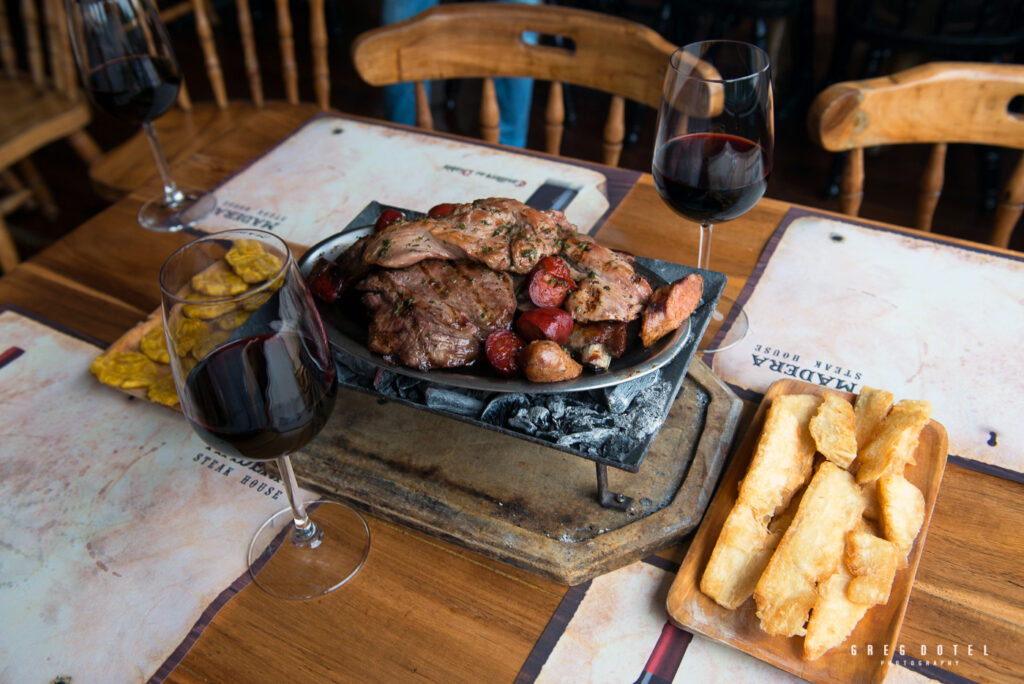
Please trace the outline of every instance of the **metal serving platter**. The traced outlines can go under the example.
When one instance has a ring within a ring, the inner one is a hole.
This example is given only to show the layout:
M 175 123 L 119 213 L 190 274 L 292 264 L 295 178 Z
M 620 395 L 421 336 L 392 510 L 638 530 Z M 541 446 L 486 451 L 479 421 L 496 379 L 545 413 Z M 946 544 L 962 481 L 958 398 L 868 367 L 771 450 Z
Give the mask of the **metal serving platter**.
M 636 269 L 655 289 L 699 270 L 704 279 L 704 290 L 702 303 L 683 326 L 646 349 L 639 343 L 635 330 L 629 329 L 631 343 L 622 357 L 613 361 L 609 370 L 600 374 L 586 369 L 577 379 L 554 383 L 534 383 L 523 379 L 503 378 L 494 373 L 483 363 L 463 368 L 424 371 L 391 363 L 367 347 L 368 320 L 362 308 L 316 302 L 330 341 L 338 350 L 379 368 L 434 384 L 486 392 L 542 394 L 560 392 L 575 392 L 609 387 L 638 378 L 661 368 L 681 355 L 688 364 L 710 320 L 725 284 L 725 275 L 718 273 L 638 256 L 635 263 Z M 372 226 L 363 224 L 352 226 L 318 243 L 304 253 L 297 264 L 306 278 L 315 263 L 321 259 L 333 261 L 358 239 L 372 230 Z

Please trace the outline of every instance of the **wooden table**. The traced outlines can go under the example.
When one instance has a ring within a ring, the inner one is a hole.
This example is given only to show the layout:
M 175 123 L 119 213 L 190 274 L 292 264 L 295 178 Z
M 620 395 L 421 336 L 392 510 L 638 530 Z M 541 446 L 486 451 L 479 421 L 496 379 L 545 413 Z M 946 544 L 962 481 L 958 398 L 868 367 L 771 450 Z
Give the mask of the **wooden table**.
M 371 517 L 373 548 L 366 566 L 352 583 L 323 598 L 302 602 L 277 601 L 251 585 L 221 610 L 171 677 L 170 681 L 512 681 L 568 588 L 446 543 Z M 975 645 L 975 657 L 961 658 L 955 674 L 981 681 L 1010 681 L 1024 673 L 1024 541 L 1024 486 L 949 464 L 944 479 L 900 639 L 912 655 L 926 648 Z M 0 280 L 0 301 L 23 307 L 108 344 L 159 306 L 158 270 L 165 257 L 188 236 L 155 234 L 140 229 L 134 217 L 141 200 L 159 190 L 155 180 L 132 196 L 106 210 Z M 686 264 L 697 254 L 697 234 L 666 207 L 646 174 L 597 234 L 603 244 Z M 174 173 L 181 184 L 209 188 L 298 126 L 315 110 L 270 108 L 242 118 L 233 133 L 194 155 Z M 729 275 L 728 296 L 737 296 L 769 238 L 791 205 L 765 198 L 753 211 L 716 231 L 711 267 Z M 679 562 L 686 553 L 684 545 L 663 550 L 660 555 Z

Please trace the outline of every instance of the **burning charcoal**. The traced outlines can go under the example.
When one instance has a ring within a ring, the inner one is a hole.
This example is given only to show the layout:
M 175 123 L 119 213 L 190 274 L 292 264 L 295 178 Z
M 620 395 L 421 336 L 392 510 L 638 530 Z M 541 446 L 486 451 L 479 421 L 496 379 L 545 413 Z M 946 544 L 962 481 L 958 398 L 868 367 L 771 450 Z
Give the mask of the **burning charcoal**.
M 530 403 L 528 398 L 522 394 L 515 394 L 509 393 L 499 395 L 487 404 L 480 417 L 483 421 L 496 425 L 504 426 L 513 415 L 520 409 L 528 407 Z
M 527 408 L 519 408 L 513 416 L 508 419 L 508 425 L 532 435 L 537 431 L 537 427 L 530 418 L 530 410 Z
M 373 380 L 373 388 L 379 393 L 392 396 L 398 395 L 394 388 L 396 374 L 380 369 L 376 373 Z
M 563 417 L 566 409 L 566 402 L 562 395 L 558 394 L 553 394 L 547 396 L 546 405 L 551 417 L 555 421 L 557 421 Z
M 531 421 L 540 428 L 541 427 L 549 427 L 551 423 L 550 411 L 545 406 L 534 406 L 529 409 L 529 416 Z
M 613 434 L 603 443 L 601 451 L 603 456 L 610 460 L 623 461 L 629 455 L 639 442 L 638 438 L 625 431 L 618 430 Z
M 614 413 L 622 413 L 626 411 L 636 396 L 645 389 L 651 386 L 660 380 L 661 374 L 659 370 L 630 381 L 619 384 L 605 390 L 605 401 L 608 409 Z
M 602 442 L 616 434 L 616 430 L 612 428 L 596 428 L 589 430 L 565 435 L 557 440 L 558 446 L 566 446 L 586 449 L 587 451 L 597 450 Z
M 484 406 L 484 402 L 470 395 L 444 388 L 429 386 L 424 391 L 425 402 L 428 407 L 456 414 L 475 417 L 479 415 Z
M 636 409 L 629 412 L 633 426 L 633 431 L 638 438 L 645 437 L 659 429 L 662 423 L 661 416 L 663 408 L 668 398 L 668 394 L 671 390 L 670 383 L 662 382 L 646 389 L 638 395 L 634 402 Z
M 372 386 L 376 372 L 376 367 L 354 356 L 334 350 L 334 356 L 339 375 L 339 380 L 344 383 L 356 385 L 367 388 Z

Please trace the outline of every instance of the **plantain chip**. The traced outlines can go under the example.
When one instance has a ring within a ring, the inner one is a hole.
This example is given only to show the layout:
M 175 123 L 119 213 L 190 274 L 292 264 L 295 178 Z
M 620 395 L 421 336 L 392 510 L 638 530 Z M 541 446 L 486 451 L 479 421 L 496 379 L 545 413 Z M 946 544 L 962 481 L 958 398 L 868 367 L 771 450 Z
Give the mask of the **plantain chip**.
M 177 405 L 179 401 L 173 377 L 169 372 L 157 378 L 148 388 L 147 395 L 150 400 L 172 407 Z
M 278 273 L 282 267 L 282 261 L 277 256 L 266 253 L 236 256 L 230 264 L 235 273 L 245 282 L 252 284 L 264 282 Z
M 136 352 L 117 352 L 102 355 L 96 358 L 90 366 L 90 370 L 102 383 L 124 389 L 131 389 L 148 387 L 155 381 L 158 371 L 157 365 L 143 354 Z
M 244 293 L 248 288 L 247 284 L 233 272 L 225 270 L 221 271 L 208 271 L 194 275 L 191 280 L 192 289 L 202 294 L 213 296 L 229 296 Z
M 178 356 L 183 358 L 187 356 L 193 348 L 208 332 L 209 328 L 209 324 L 204 321 L 183 317 L 178 319 L 173 336 L 175 344 L 175 350 Z
M 147 331 L 140 340 L 140 352 L 150 359 L 156 362 L 165 364 L 169 363 L 169 355 L 166 344 L 163 325 L 162 324 L 154 327 Z
M 188 295 L 188 300 L 198 302 L 195 304 L 187 304 L 183 306 L 183 311 L 186 317 L 195 319 L 208 320 L 217 318 L 235 309 L 236 307 L 235 303 L 227 301 L 219 301 L 212 300 L 197 294 Z

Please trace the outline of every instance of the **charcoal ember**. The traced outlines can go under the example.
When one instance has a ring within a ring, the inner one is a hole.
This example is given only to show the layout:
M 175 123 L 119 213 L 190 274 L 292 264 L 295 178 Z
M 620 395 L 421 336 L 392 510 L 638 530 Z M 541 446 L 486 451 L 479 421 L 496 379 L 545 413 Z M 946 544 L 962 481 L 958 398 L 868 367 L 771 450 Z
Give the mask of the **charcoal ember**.
M 662 423 L 662 414 L 663 408 L 668 400 L 672 388 L 669 382 L 660 382 L 644 390 L 634 399 L 635 408 L 629 411 L 634 432 L 638 438 L 643 438 L 659 429 Z
M 538 426 L 530 419 L 530 413 L 528 408 L 519 408 L 507 421 L 508 426 L 515 428 L 528 434 L 533 435 L 537 432 Z
M 660 370 L 642 376 L 634 380 L 621 383 L 605 389 L 604 394 L 605 404 L 612 413 L 623 413 L 629 408 L 636 396 L 659 381 L 661 377 Z
M 411 401 L 419 402 L 421 396 L 420 381 L 405 375 L 390 372 L 379 368 L 373 380 L 373 388 L 380 394 L 396 397 Z
M 354 356 L 334 350 L 335 363 L 339 376 L 339 381 L 345 384 L 355 385 L 365 388 L 372 387 L 377 371 L 377 367 Z
M 607 459 L 612 460 L 623 461 L 627 455 L 629 455 L 637 445 L 639 440 L 636 436 L 625 430 L 620 429 L 611 434 L 601 445 L 600 451 L 602 456 Z
M 432 386 L 428 386 L 424 391 L 424 397 L 426 405 L 431 408 L 460 415 L 477 417 L 484 408 L 484 402 L 468 393 Z
M 620 431 L 614 428 L 599 427 L 584 431 L 567 434 L 559 438 L 556 442 L 557 446 L 570 447 L 586 451 L 592 455 L 600 455 L 602 444 Z
M 530 406 L 530 402 L 526 395 L 514 393 L 499 394 L 487 404 L 480 416 L 480 420 L 499 426 L 505 426 L 510 418 L 519 410 Z

